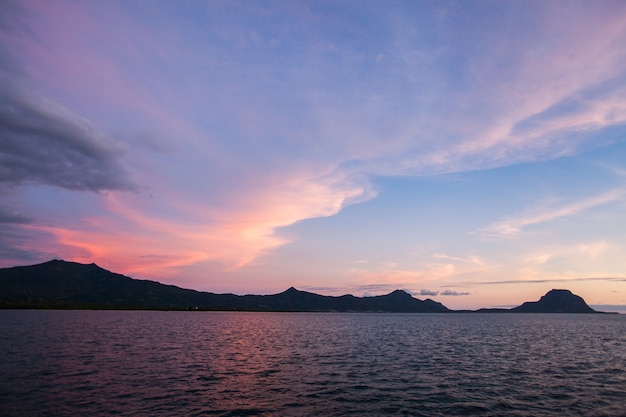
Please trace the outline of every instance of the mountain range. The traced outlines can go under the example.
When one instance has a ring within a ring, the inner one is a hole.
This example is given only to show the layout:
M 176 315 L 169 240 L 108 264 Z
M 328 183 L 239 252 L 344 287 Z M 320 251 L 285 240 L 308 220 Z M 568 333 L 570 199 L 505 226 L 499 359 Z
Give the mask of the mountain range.
M 95 264 L 83 264 L 58 260 L 53 260 L 41 264 L 0 269 L 0 308 L 114 309 L 242 311 L 287 311 L 310 312 L 320 311 L 355 312 L 442 313 L 454 312 L 442 304 L 429 299 L 420 300 L 401 290 L 396 290 L 386 295 L 367 297 L 356 297 L 352 295 L 326 296 L 290 288 L 282 293 L 271 295 L 251 295 L 219 294 L 191 290 L 147 280 L 139 280 L 108 271 Z M 552 290 L 535 302 L 528 302 L 511 309 L 482 309 L 478 312 L 545 313 L 597 313 L 583 299 L 567 290 Z

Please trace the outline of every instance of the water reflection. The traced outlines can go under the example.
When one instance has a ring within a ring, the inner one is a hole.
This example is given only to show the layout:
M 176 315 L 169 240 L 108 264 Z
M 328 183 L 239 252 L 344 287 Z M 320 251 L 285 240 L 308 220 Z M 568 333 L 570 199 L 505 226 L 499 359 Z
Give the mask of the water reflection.
M 432 314 L 421 315 L 365 314 L 48 311 L 1 311 L 0 347 L 4 353 L 0 359 L 0 400 L 2 415 L 67 415 L 86 414 L 109 415 L 288 415 L 404 414 L 417 415 L 549 415 L 567 410 L 576 415 L 622 415 L 626 381 L 625 316 L 494 315 Z

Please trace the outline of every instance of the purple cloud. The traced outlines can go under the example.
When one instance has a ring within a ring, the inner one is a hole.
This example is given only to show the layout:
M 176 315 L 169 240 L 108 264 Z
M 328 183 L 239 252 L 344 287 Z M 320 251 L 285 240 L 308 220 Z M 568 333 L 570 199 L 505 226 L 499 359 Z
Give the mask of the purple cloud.
M 461 296 L 470 295 L 470 293 L 468 292 L 459 292 L 451 290 L 445 290 L 441 292 L 440 295 L 447 296 Z

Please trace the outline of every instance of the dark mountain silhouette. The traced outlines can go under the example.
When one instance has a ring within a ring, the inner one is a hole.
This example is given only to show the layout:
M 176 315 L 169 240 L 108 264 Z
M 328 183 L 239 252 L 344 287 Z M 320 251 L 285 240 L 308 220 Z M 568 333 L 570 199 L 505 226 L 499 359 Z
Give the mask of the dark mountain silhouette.
M 337 297 L 320 295 L 290 288 L 284 292 L 273 295 L 251 295 L 217 294 L 186 289 L 147 280 L 138 280 L 108 271 L 94 264 L 84 264 L 54 260 L 42 264 L 0 269 L 0 308 L 87 308 L 110 309 L 186 309 L 236 311 L 362 311 L 401 312 L 445 312 L 450 311 L 440 303 L 428 299 L 423 301 L 415 298 L 403 291 L 397 290 L 387 295 L 361 298 L 348 295 Z
M 568 290 L 562 289 L 553 289 L 539 299 L 539 301 L 533 302 L 526 302 L 521 305 L 510 310 L 511 312 L 520 313 L 595 313 L 597 312 L 587 305 L 583 298 L 574 294 Z
M 356 297 L 352 295 L 334 296 L 325 296 L 298 290 L 292 287 L 282 293 L 271 295 L 249 295 L 219 294 L 191 290 L 147 280 L 139 280 L 108 271 L 95 264 L 83 264 L 58 260 L 54 260 L 41 264 L 0 269 L 0 308 L 51 308 L 74 309 L 144 309 L 236 311 L 294 311 L 303 312 L 326 311 L 351 312 L 384 312 L 429 313 L 453 312 L 441 304 L 430 299 L 420 300 L 401 290 L 396 290 L 386 295 L 370 297 Z M 511 309 L 482 309 L 477 312 L 524 313 L 596 313 L 583 299 L 567 290 L 552 289 L 537 302 L 528 302 Z

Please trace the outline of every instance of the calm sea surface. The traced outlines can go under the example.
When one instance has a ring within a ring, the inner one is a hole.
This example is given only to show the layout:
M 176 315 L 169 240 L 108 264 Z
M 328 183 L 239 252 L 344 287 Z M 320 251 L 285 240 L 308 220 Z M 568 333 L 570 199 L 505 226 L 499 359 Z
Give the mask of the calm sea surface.
M 0 311 L 0 416 L 99 416 L 103 415 L 162 416 L 240 415 L 287 416 L 396 415 L 429 416 L 470 415 L 493 416 L 534 416 L 551 415 L 626 416 L 626 315 L 389 314 L 156 312 L 116 311 L 6 311 Z

